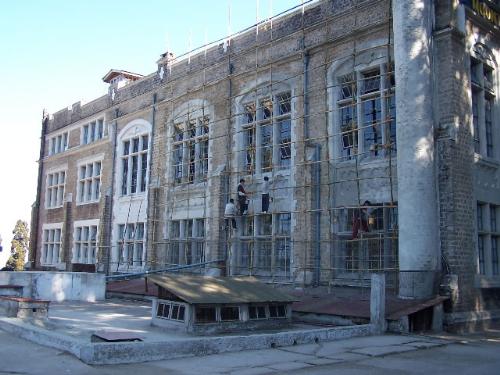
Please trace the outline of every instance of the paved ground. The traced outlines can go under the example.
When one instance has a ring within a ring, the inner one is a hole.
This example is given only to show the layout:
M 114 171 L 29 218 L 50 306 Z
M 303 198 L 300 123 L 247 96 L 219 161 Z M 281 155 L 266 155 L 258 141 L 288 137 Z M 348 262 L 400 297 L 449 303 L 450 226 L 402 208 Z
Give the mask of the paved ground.
M 331 314 L 341 316 L 363 319 L 363 321 L 368 320 L 370 316 L 370 288 L 355 288 L 334 286 L 333 288 L 319 287 L 320 288 L 293 289 L 284 286 L 282 290 L 296 297 L 298 301 L 294 303 L 292 307 L 294 311 L 304 313 L 312 313 Z M 107 283 L 106 290 L 114 295 L 120 295 L 135 296 L 141 298 L 155 296 L 157 297 L 158 291 L 157 286 L 148 280 L 147 282 L 143 279 L 134 279 L 132 280 L 116 281 Z M 386 301 L 385 308 L 386 316 L 396 314 L 395 321 L 399 318 L 397 313 L 408 309 L 417 309 L 422 308 L 422 304 L 430 300 L 416 300 L 400 299 L 390 288 L 386 288 Z
M 274 373 L 303 374 L 427 374 L 496 374 L 500 374 L 500 330 L 494 330 L 481 335 L 432 337 L 426 336 L 380 336 L 357 338 L 332 342 L 297 346 L 284 348 L 242 352 L 126 365 L 100 366 L 88 366 L 71 355 L 61 351 L 48 348 L 14 337 L 0 330 L 0 374 L 118 374 L 122 375 L 171 374 L 227 374 L 250 375 Z
M 93 331 L 116 331 L 127 332 L 142 338 L 146 342 L 158 342 L 168 340 L 191 340 L 192 336 L 185 333 L 162 329 L 158 327 L 151 326 L 151 302 L 119 299 L 109 299 L 93 303 L 70 301 L 59 303 L 51 303 L 49 312 L 50 322 L 47 328 L 53 331 L 70 336 L 83 342 L 89 342 Z M 313 329 L 319 327 L 311 325 L 297 323 L 290 326 L 287 330 Z M 246 333 L 240 332 L 233 334 L 240 336 L 250 335 L 256 333 L 252 331 Z

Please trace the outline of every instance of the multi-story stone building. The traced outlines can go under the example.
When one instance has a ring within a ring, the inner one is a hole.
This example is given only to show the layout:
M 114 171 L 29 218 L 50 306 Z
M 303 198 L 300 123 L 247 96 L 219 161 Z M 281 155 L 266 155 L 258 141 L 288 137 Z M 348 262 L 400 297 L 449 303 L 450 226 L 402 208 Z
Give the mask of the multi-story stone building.
M 272 281 L 310 285 L 366 285 L 370 272 L 384 272 L 403 298 L 424 298 L 437 294 L 440 283 L 453 289 L 451 304 L 445 308 L 448 324 L 493 316 L 498 309 L 500 225 L 500 178 L 499 81 L 500 5 L 495 1 L 421 0 L 334 0 L 311 3 L 228 38 L 177 58 L 167 51 L 159 58 L 157 71 L 147 76 L 112 69 L 103 79 L 110 84 L 109 94 L 84 105 L 78 104 L 43 118 L 38 191 L 33 213 L 31 261 L 34 268 L 108 272 L 132 272 L 204 263 L 203 272 L 223 271 L 233 275 L 250 274 Z M 235 229 L 224 213 L 228 199 L 238 200 Z M 246 198 L 236 191 L 241 178 Z

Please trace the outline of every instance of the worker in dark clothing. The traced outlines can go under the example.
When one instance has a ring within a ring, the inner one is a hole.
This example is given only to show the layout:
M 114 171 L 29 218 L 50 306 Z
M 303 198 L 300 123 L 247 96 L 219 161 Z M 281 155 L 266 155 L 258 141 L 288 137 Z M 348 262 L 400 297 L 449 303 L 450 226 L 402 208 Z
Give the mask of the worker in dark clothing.
M 358 233 L 360 229 L 365 232 L 369 232 L 368 223 L 369 206 L 371 206 L 371 202 L 367 200 L 363 204 L 363 206 L 355 210 L 353 218 L 352 227 L 352 239 L 358 238 Z
M 269 209 L 270 196 L 269 191 L 270 193 L 270 185 L 269 178 L 265 175 L 264 180 L 262 186 L 262 211 L 263 213 L 267 213 Z
M 245 180 L 244 179 L 240 179 L 240 183 L 238 184 L 237 191 L 238 200 L 240 212 L 240 215 L 246 215 L 247 213 L 248 207 L 247 198 L 247 194 L 244 187 Z

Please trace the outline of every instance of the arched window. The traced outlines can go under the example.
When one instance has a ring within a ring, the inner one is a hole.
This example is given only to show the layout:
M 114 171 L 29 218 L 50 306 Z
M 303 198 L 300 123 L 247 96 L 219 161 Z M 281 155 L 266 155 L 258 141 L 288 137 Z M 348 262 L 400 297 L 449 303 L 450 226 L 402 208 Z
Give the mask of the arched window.
M 334 155 L 337 155 L 337 160 L 348 160 L 358 156 L 365 158 L 378 158 L 396 154 L 396 107 L 394 65 L 388 62 L 385 51 L 380 50 L 370 51 L 369 57 L 361 55 L 356 57 L 355 61 L 348 59 L 341 63 L 331 67 L 329 71 L 329 83 L 332 100 L 330 105 L 334 124 L 332 128 L 335 135 Z
M 124 128 L 120 133 L 119 138 L 118 153 L 119 157 L 120 183 L 120 192 L 122 196 L 134 194 L 145 193 L 147 186 L 151 125 L 147 122 L 143 120 L 135 120 Z
M 474 151 L 478 154 L 488 157 L 495 157 L 494 132 L 495 123 L 494 106 L 496 95 L 495 77 L 496 73 L 496 63 L 490 50 L 484 44 L 476 43 L 471 53 L 470 64 L 471 90 L 472 104 L 473 139 L 474 145 Z
M 277 84 L 273 87 L 269 86 L 259 88 L 242 98 L 240 102 L 241 111 L 240 133 L 240 141 L 242 154 L 241 161 L 241 169 L 247 174 L 271 172 L 275 169 L 288 169 L 291 165 L 292 125 L 292 96 L 290 88 Z
M 209 163 L 210 115 L 210 111 L 207 103 L 202 100 L 193 100 L 179 107 L 174 113 L 171 120 L 171 130 L 170 134 L 171 146 L 172 177 L 175 184 L 186 183 L 190 184 L 205 181 L 208 175 Z

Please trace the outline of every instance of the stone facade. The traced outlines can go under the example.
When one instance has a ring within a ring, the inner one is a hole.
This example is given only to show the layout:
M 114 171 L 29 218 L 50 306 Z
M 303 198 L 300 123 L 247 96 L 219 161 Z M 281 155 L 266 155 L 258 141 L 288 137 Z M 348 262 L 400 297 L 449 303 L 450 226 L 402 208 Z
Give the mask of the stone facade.
M 167 51 L 158 62 L 158 70 L 85 105 L 78 103 L 43 119 L 38 198 L 33 209 L 32 263 L 35 268 L 72 270 L 91 262 L 100 273 L 134 272 L 203 263 L 202 272 L 253 275 L 269 280 L 304 285 L 367 285 L 373 272 L 386 272 L 388 286 L 398 287 L 402 298 L 427 297 L 447 288 L 453 297 L 446 309 L 448 322 L 454 323 L 495 312 L 496 290 L 499 285 L 496 220 L 500 221 L 500 135 L 497 112 L 499 33 L 477 1 L 422 1 L 352 0 L 348 1 L 323 1 L 298 9 L 191 54 L 175 58 Z M 89 202 L 81 202 L 82 166 L 100 161 L 100 195 Z M 245 213 L 237 206 L 236 229 L 230 229 L 223 214 L 230 197 L 238 203 L 237 184 L 244 178 L 249 203 Z M 101 119 L 106 130 L 92 142 L 83 142 L 85 126 Z M 47 183 L 59 170 L 65 172 L 62 193 Z M 66 133 L 69 145 L 59 152 L 53 152 L 54 142 L 65 142 Z M 63 195 L 52 202 L 47 206 L 48 189 Z M 271 198 L 267 210 L 261 205 L 267 189 Z M 483 77 L 479 83 L 474 80 L 479 68 Z M 478 216 L 489 225 L 479 229 Z M 91 237 L 93 227 L 98 227 L 94 243 Z M 456 285 L 447 284 L 442 280 L 457 280 Z M 61 236 L 59 241 L 44 236 Z M 95 248 L 95 257 L 87 255 Z

